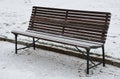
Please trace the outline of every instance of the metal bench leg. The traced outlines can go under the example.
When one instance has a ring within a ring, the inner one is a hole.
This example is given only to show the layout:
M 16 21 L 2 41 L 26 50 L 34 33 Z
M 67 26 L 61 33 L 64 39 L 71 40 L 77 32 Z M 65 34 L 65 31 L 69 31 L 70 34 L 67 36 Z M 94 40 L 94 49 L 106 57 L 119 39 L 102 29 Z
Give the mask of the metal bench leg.
M 90 61 L 89 53 L 90 49 L 86 49 L 87 55 L 87 74 L 89 74 L 89 59 Z
M 104 44 L 102 47 L 103 59 L 103 65 L 105 68 L 105 55 L 104 48 Z
M 15 54 L 17 54 L 17 36 L 19 35 L 15 34 Z
M 33 36 L 33 48 L 35 51 L 35 38 Z

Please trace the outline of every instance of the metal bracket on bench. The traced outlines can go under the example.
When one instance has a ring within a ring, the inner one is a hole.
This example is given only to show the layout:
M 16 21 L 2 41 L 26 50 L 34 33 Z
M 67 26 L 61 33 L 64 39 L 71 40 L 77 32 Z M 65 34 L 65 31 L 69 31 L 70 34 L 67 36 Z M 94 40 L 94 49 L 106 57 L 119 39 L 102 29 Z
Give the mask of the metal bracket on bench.
M 24 47 L 18 49 L 17 46 L 17 40 L 18 34 L 14 34 L 15 36 L 15 52 L 17 55 L 17 51 L 23 49 L 30 48 L 28 47 L 33 47 L 34 51 L 35 49 L 35 42 L 38 42 L 39 40 L 40 39 L 35 40 L 34 36 L 33 39 L 33 43 L 31 43 L 27 45 Z
M 25 49 L 30 47 L 34 47 L 33 46 L 32 42 L 31 44 L 29 44 L 24 47 L 17 49 L 18 50 Z
M 24 48 L 34 47 L 35 50 L 35 42 L 38 42 L 40 40 L 38 39 L 35 41 L 34 37 L 33 39 L 33 43 L 31 43 L 22 48 L 17 49 L 17 50 L 26 49 Z
M 40 40 L 38 39 L 35 41 L 34 37 L 33 39 L 33 43 L 31 43 L 22 48 L 17 49 L 17 50 L 26 49 L 24 48 L 34 47 L 35 50 L 35 42 L 38 42 Z
M 86 49 L 86 52 L 82 51 L 76 46 L 75 46 L 79 52 L 83 54 L 87 60 L 87 74 L 89 74 L 89 69 L 93 68 L 103 63 L 100 62 L 96 64 L 94 63 L 89 55 L 89 53 L 90 49 Z M 91 62 L 93 66 L 89 67 L 90 63 L 89 65 L 89 60 Z

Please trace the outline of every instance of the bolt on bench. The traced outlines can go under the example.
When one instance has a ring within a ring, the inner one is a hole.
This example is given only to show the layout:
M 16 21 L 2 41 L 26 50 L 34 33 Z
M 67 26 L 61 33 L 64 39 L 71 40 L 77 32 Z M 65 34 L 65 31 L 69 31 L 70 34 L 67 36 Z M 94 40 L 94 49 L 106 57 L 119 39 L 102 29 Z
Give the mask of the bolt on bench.
M 103 63 L 103 66 L 105 66 L 105 57 L 104 46 L 110 21 L 111 13 L 105 12 L 86 11 L 77 10 L 63 9 L 52 8 L 44 7 L 40 7 L 34 6 L 32 10 L 31 18 L 30 20 L 28 29 L 25 31 L 17 31 L 15 30 L 11 32 L 15 35 L 15 52 L 17 55 L 17 50 L 23 49 L 29 47 L 33 47 L 35 50 L 35 42 L 36 42 L 40 39 L 41 39 L 54 42 L 70 45 L 76 47 L 77 50 L 81 53 L 85 55 L 87 62 L 87 74 L 89 74 L 89 69 L 90 69 L 99 65 L 102 63 Z M 102 48 L 103 62 L 98 63 L 99 64 L 96 64 L 91 60 L 90 55 L 90 51 L 91 49 L 95 49 L 98 48 Z M 17 39 L 18 35 L 21 35 L 34 38 L 33 39 L 33 43 L 26 47 L 17 49 Z M 79 48 L 83 48 L 87 51 L 85 52 L 81 51 Z M 90 66 L 89 63 L 90 61 L 93 65 L 94 66 Z

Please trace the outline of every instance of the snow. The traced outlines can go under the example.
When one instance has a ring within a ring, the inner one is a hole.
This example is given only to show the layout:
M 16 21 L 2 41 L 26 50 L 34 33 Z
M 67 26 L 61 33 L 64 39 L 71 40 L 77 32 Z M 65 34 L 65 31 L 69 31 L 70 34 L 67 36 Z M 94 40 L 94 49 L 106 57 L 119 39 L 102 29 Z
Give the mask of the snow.
M 72 39 L 68 37 L 65 37 L 60 35 L 56 35 L 50 34 L 39 32 L 40 33 L 33 31 L 25 31 L 13 30 L 12 33 L 15 33 L 23 35 L 32 36 L 33 37 L 34 36 L 42 39 L 53 40 L 54 38 L 54 41 L 61 42 L 66 42 L 64 43 L 75 45 L 80 46 L 84 48 L 85 47 L 99 46 L 102 46 L 102 43 L 98 43 L 94 42 L 91 43 L 90 41 L 81 40 L 77 39 L 73 39 L 72 37 Z
M 55 53 L 53 52 L 40 49 L 36 49 L 34 52 L 32 48 L 19 51 L 19 54 L 17 55 L 14 54 L 14 45 L 10 43 L 6 42 L 1 42 L 0 40 L 0 79 L 50 79 L 97 79 L 120 79 L 120 68 L 118 68 L 108 65 L 105 68 L 101 65 L 96 68 L 92 70 L 90 70 L 90 75 L 86 75 L 84 69 L 85 71 L 86 65 L 86 61 L 81 59 L 64 55 Z M 103 11 L 107 12 L 111 12 L 112 14 L 108 35 L 105 46 L 105 53 L 106 55 L 111 57 L 120 61 L 120 26 L 119 28 L 120 22 L 120 0 L 81 0 L 77 1 L 71 0 L 0 0 L 0 37 L 8 38 L 10 39 L 14 39 L 14 35 L 10 32 L 13 30 L 26 30 L 28 26 L 31 13 L 32 9 L 32 6 L 43 6 L 59 8 L 75 9 L 84 10 Z M 29 38 L 19 37 L 19 40 L 25 41 L 29 41 L 30 39 Z M 91 50 L 96 53 L 101 54 L 101 49 L 97 49 L 99 50 Z M 41 42 L 45 42 L 47 41 L 43 41 Z
M 85 60 L 78 58 L 61 54 L 60 54 L 53 52 L 40 49 L 33 50 L 33 48 L 29 48 L 24 50 L 20 50 L 17 55 L 15 54 L 14 53 L 14 45 L 13 43 L 5 42 L 0 41 L 0 51 L 1 49 L 0 56 L 0 79 L 97 79 L 120 79 L 120 74 L 119 76 L 120 70 L 120 68 L 114 67 L 115 66 L 106 65 L 106 67 L 102 67 L 102 65 L 100 65 L 96 68 L 90 70 L 90 75 L 87 75 L 84 70 L 85 70 L 86 66 L 86 60 Z M 20 44 L 19 47 L 22 47 Z

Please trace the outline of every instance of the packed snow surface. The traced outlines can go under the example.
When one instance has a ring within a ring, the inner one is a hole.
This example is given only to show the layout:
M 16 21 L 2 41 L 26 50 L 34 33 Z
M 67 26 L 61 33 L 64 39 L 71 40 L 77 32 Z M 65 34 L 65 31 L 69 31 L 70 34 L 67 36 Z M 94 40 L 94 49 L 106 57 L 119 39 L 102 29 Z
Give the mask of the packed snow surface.
M 86 65 L 86 61 L 81 59 L 64 55 L 40 49 L 36 49 L 34 52 L 32 48 L 19 51 L 18 55 L 14 54 L 14 44 L 13 44 L 6 42 L 0 42 L 0 79 L 97 79 L 120 79 L 120 68 L 118 68 L 108 65 L 105 66 L 107 67 L 102 67 L 102 65 L 101 65 L 94 69 L 90 70 L 90 75 L 86 75 L 84 69 L 85 71 Z M 0 37 L 8 38 L 10 39 L 14 39 L 14 35 L 10 33 L 13 30 L 26 30 L 28 26 L 31 13 L 32 9 L 32 6 L 39 6 L 48 7 L 63 8 L 71 9 L 84 10 L 97 11 L 108 12 L 112 13 L 112 14 L 108 35 L 105 46 L 105 54 L 112 57 L 120 60 L 120 7 L 120 0 L 70 0 L 0 0 Z M 101 53 L 101 49 L 97 49 L 99 50 L 92 50 L 96 53 L 102 54 Z M 19 40 L 26 41 L 26 38 L 20 37 Z
M 102 64 L 95 68 L 90 70 L 90 74 L 88 76 L 85 72 L 86 66 L 86 60 L 85 60 L 78 58 L 61 54 L 60 54 L 53 52 L 40 49 L 33 50 L 33 48 L 29 48 L 24 50 L 20 50 L 17 55 L 14 52 L 14 45 L 13 43 L 5 42 L 0 41 L 0 79 L 120 79 L 120 74 L 119 76 L 120 70 L 120 68 L 115 67 L 108 65 L 105 66 L 107 67 L 103 67 Z M 18 45 L 20 46 L 18 47 L 24 47 L 22 46 Z

